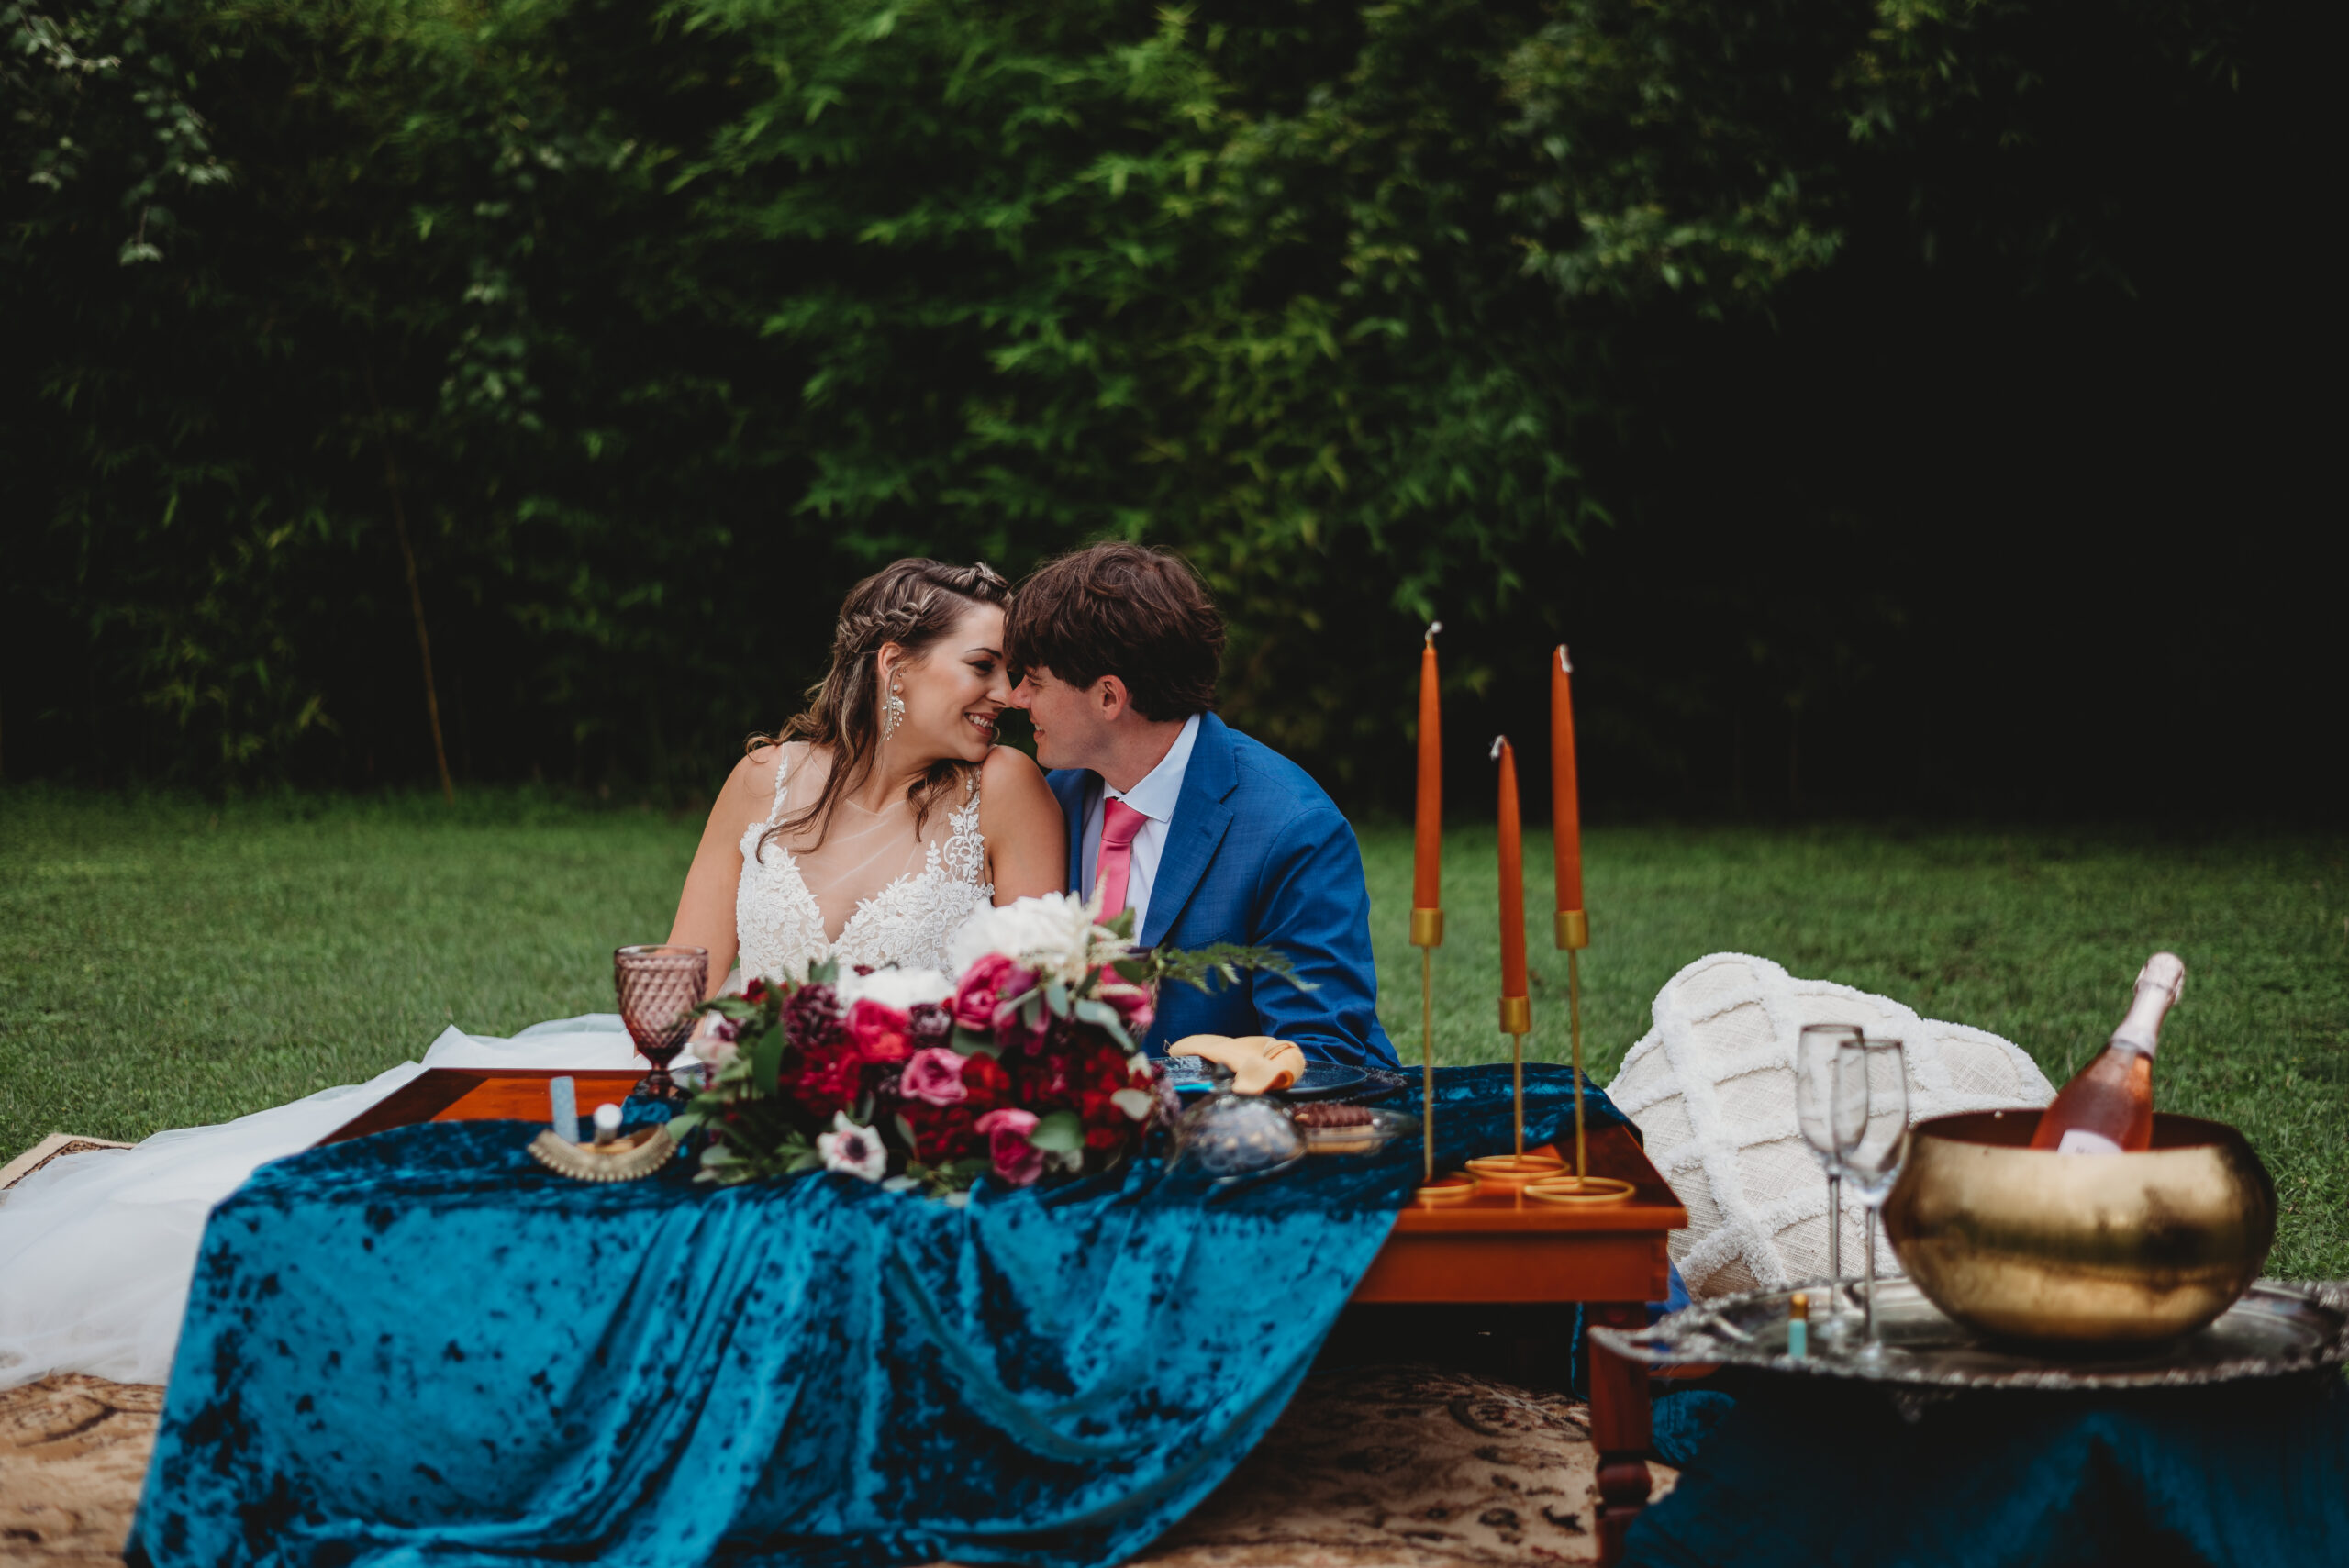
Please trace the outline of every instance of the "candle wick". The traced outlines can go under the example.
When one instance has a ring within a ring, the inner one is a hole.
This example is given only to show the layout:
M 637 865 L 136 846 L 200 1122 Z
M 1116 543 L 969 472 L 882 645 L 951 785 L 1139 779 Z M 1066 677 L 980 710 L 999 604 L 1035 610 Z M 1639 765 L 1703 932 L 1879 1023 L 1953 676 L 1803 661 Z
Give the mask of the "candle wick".
M 1570 662 L 1567 646 L 1561 643 L 1557 650 L 1559 663 L 1562 672 L 1571 673 L 1573 667 Z
M 1497 762 L 1500 759 L 1503 751 L 1508 744 L 1508 738 L 1504 735 L 1496 738 L 1490 751 L 1490 760 Z
M 1440 620 L 1431 621 L 1423 637 L 1423 642 L 1431 644 L 1433 637 L 1442 630 L 1442 624 Z

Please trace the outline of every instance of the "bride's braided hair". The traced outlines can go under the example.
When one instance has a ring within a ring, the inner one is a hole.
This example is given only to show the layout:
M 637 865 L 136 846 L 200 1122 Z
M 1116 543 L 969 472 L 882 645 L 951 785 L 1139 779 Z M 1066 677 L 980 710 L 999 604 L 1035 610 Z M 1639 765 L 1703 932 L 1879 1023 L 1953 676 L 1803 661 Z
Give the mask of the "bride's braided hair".
M 960 568 L 923 557 L 898 560 L 853 586 L 841 606 L 828 673 L 806 693 L 808 706 L 774 735 L 752 735 L 746 751 L 797 740 L 822 746 L 831 753 L 831 765 L 815 800 L 798 813 L 787 815 L 763 834 L 757 849 L 762 857 L 768 842 L 815 827 L 814 850 L 825 842 L 839 802 L 860 788 L 872 774 L 880 740 L 881 687 L 876 655 L 893 642 L 915 662 L 974 605 L 1008 605 L 1011 594 L 1008 581 L 983 562 Z M 934 762 L 907 790 L 919 834 L 931 809 L 974 765 L 950 757 Z

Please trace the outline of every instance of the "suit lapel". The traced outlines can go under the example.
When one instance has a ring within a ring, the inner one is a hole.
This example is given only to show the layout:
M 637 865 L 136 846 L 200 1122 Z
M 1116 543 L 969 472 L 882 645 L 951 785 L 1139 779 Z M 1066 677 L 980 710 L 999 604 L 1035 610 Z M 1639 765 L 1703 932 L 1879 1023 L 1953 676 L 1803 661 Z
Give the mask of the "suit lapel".
M 1237 774 L 1230 732 L 1213 713 L 1203 715 L 1150 895 L 1148 918 L 1138 939 L 1143 948 L 1160 944 L 1192 897 L 1234 817 L 1226 800 L 1236 785 Z
M 1083 838 L 1092 802 L 1100 788 L 1099 775 L 1088 770 L 1056 770 L 1048 774 L 1047 781 L 1063 807 L 1067 835 L 1067 855 L 1064 880 L 1068 891 L 1082 897 L 1091 890 L 1079 887 L 1083 863 Z

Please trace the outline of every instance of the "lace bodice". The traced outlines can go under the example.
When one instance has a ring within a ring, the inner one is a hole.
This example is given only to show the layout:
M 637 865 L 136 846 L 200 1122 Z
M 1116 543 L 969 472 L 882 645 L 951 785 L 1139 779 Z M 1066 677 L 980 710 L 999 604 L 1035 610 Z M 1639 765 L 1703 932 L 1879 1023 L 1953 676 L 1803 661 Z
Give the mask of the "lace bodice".
M 783 816 L 798 746 L 779 751 L 774 798 L 767 817 L 746 828 L 740 843 L 742 861 L 736 911 L 739 960 L 743 977 L 797 974 L 809 963 L 835 958 L 845 963 L 947 970 L 947 940 L 974 909 L 992 901 L 994 889 L 986 877 L 985 841 L 979 828 L 980 794 L 975 775 L 962 805 L 946 810 L 942 834 L 934 833 L 920 845 L 921 863 L 860 898 L 836 938 L 829 936 L 818 892 L 810 886 L 800 856 L 773 841 L 761 852 L 760 839 Z M 900 839 L 911 854 L 914 841 Z

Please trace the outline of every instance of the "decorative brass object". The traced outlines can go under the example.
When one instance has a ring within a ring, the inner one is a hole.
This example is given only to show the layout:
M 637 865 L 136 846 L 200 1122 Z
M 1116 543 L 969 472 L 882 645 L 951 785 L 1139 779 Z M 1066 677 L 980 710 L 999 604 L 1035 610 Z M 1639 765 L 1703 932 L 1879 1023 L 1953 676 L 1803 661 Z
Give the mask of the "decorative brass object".
M 528 1148 L 537 1162 L 562 1176 L 593 1183 L 609 1183 L 639 1180 L 655 1173 L 673 1158 L 678 1145 L 665 1125 L 658 1125 L 606 1143 L 582 1144 L 566 1141 L 551 1129 L 541 1131 Z
M 1887 1236 L 1912 1281 L 1947 1316 L 1988 1337 L 2076 1352 L 2102 1347 L 2119 1351 L 2188 1336 L 2218 1318 L 2253 1285 L 2274 1239 L 2277 1212 L 2272 1180 L 2240 1132 L 2219 1122 L 2157 1113 L 2151 1150 L 2098 1156 L 2030 1150 L 2039 1112 L 1970 1112 L 1916 1124 L 1908 1166 L 1883 1210 Z
M 1524 1196 L 1536 1201 L 1565 1207 L 1594 1207 L 1627 1202 L 1635 1191 L 1631 1183 L 1619 1179 L 1581 1173 L 1564 1173 L 1538 1178 L 1523 1186 Z
M 1483 1188 L 1500 1191 L 1520 1190 L 1534 1182 L 1568 1176 L 1563 1158 L 1538 1152 L 1482 1157 L 1469 1160 L 1465 1168 Z
M 1444 1207 L 1466 1203 L 1476 1195 L 1480 1187 L 1475 1178 L 1464 1173 L 1452 1173 L 1419 1186 L 1415 1194 L 1415 1201 L 1423 1207 Z
M 1589 945 L 1588 921 L 1586 911 L 1557 911 L 1554 916 L 1555 932 L 1555 945 L 1559 950 L 1572 951 L 1586 948 Z

